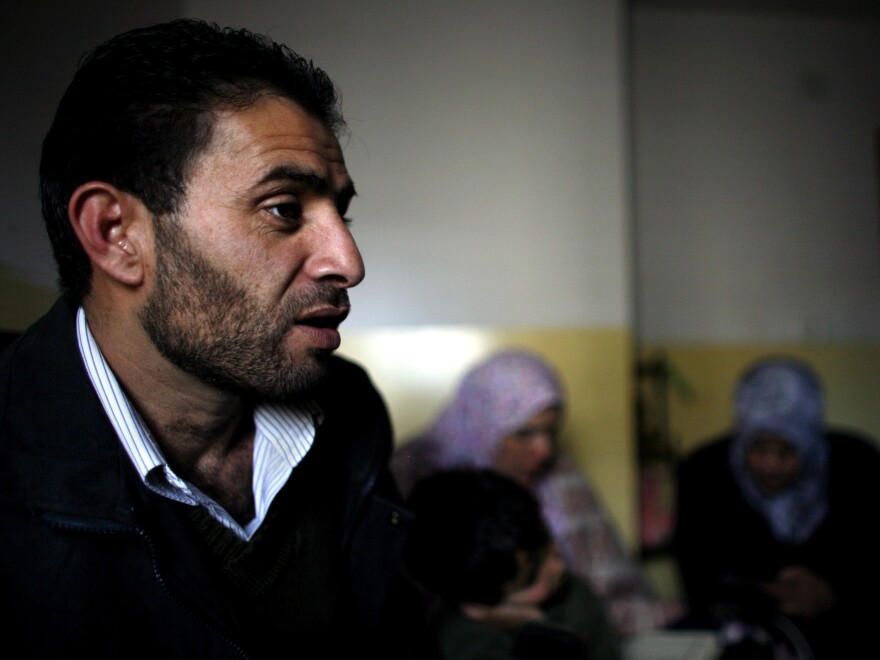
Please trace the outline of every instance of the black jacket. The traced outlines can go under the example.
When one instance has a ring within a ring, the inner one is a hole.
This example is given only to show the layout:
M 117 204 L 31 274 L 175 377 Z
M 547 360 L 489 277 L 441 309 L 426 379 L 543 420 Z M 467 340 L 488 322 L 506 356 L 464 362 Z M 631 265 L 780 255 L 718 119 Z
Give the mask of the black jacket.
M 0 354 L 0 597 L 3 603 L 4 650 L 11 657 L 65 657 L 238 658 L 255 656 L 240 637 L 240 614 L 218 586 L 217 574 L 209 568 L 195 541 L 193 527 L 180 507 L 146 490 L 116 437 L 84 369 L 76 343 L 75 310 L 61 300 L 50 311 Z M 346 484 L 344 552 L 348 558 L 349 581 L 360 614 L 350 631 L 371 630 L 358 640 L 358 649 L 388 642 L 385 627 L 396 615 L 390 595 L 396 575 L 399 555 L 410 514 L 402 506 L 386 469 L 391 443 L 390 425 L 384 404 L 362 369 L 340 358 L 334 358 L 328 383 L 318 398 L 327 416 L 314 443 L 331 443 Z M 310 657 L 292 640 L 283 656 Z

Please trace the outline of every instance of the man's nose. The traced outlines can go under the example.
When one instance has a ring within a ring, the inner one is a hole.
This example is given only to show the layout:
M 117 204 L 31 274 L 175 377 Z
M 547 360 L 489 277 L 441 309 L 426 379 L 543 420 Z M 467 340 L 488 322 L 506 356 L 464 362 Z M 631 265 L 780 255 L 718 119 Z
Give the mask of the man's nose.
M 338 283 L 341 288 L 354 287 L 362 281 L 365 275 L 365 267 L 359 250 L 347 224 L 339 213 L 334 210 L 321 220 L 314 232 L 310 256 L 307 263 L 309 274 L 313 279 Z

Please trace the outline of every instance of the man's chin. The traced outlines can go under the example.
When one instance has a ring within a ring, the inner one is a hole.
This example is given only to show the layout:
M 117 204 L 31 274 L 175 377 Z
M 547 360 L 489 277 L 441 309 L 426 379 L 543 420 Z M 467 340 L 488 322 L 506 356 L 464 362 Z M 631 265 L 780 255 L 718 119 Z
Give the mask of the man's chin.
M 299 358 L 295 363 L 288 366 L 285 370 L 285 375 L 278 377 L 275 382 L 258 394 L 269 400 L 282 401 L 299 401 L 314 398 L 316 393 L 327 381 L 329 377 L 332 351 L 310 351 L 307 356 Z

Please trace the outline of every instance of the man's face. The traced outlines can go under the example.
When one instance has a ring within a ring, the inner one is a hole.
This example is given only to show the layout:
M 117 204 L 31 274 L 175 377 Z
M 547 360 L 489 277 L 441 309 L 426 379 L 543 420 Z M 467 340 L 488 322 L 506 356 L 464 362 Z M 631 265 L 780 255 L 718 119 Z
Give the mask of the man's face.
M 235 392 L 277 399 L 304 395 L 324 375 L 323 361 L 341 343 L 337 328 L 349 311 L 347 289 L 359 283 L 365 274 L 362 259 L 343 217 L 355 192 L 337 140 L 329 129 L 288 100 L 268 95 L 246 108 L 219 112 L 211 143 L 195 162 L 184 201 L 174 218 L 156 218 L 156 283 L 140 313 L 144 327 L 162 354 L 177 366 L 208 383 Z

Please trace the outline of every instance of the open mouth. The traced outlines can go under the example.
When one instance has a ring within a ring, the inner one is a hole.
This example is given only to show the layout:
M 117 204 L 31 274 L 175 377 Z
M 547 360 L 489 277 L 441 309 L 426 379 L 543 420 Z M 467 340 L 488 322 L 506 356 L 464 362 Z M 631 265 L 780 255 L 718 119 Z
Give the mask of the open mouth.
M 297 325 L 310 326 L 318 328 L 322 328 L 337 329 L 347 316 L 349 311 L 347 308 L 327 308 L 327 309 L 315 311 L 304 315 L 297 321 Z
M 309 338 L 314 348 L 331 351 L 336 350 L 341 342 L 338 328 L 348 315 L 348 308 L 325 308 L 302 316 L 296 323 L 296 328 Z
M 340 325 L 341 321 L 338 317 L 315 317 L 299 321 L 297 325 L 305 325 L 320 328 L 329 328 L 336 329 Z

